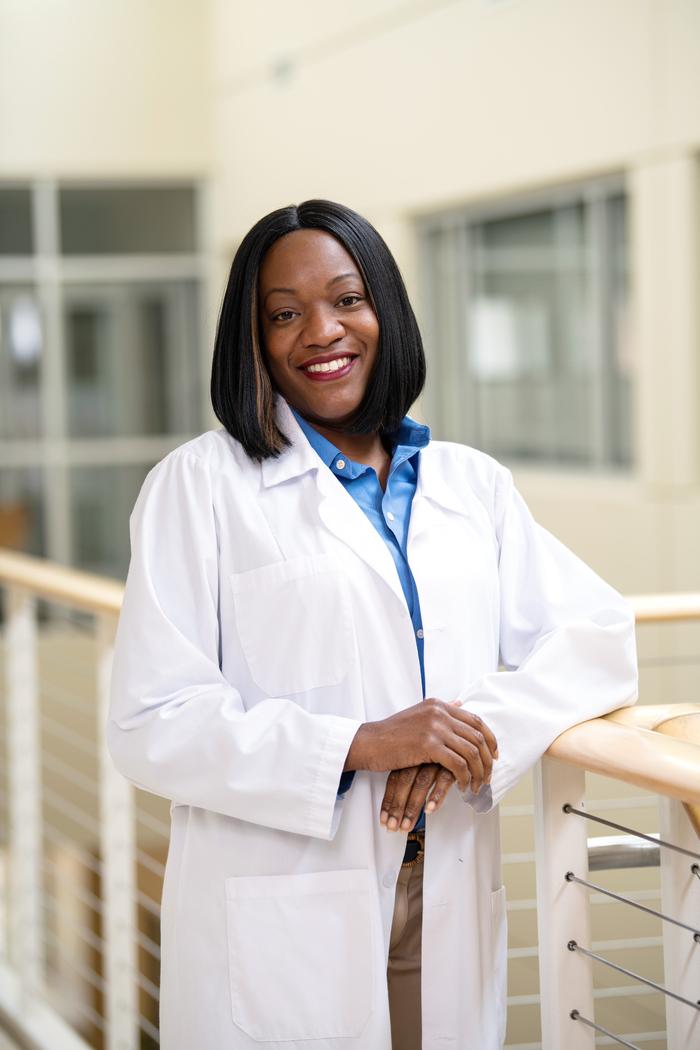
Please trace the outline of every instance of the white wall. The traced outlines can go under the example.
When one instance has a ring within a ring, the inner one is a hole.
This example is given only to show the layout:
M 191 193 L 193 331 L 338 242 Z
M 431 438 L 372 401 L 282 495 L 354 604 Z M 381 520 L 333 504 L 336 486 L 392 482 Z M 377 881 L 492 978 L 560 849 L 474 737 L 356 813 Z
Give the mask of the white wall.
M 631 213 L 632 314 L 636 360 L 635 427 L 637 462 L 633 475 L 622 479 L 519 469 L 516 477 L 538 517 L 620 588 L 627 591 L 700 589 L 700 437 L 696 423 L 700 404 L 698 312 L 700 218 L 697 155 L 700 144 L 700 8 L 696 0 L 470 0 L 358 2 L 351 6 L 318 2 L 299 4 L 292 17 L 282 0 L 243 5 L 213 0 L 215 118 L 213 141 L 217 197 L 214 232 L 222 269 L 251 222 L 273 208 L 318 195 L 345 201 L 375 221 L 395 251 L 414 299 L 420 306 L 413 219 L 425 211 L 503 197 L 588 176 L 618 172 L 625 174 Z
M 191 176 L 207 170 L 209 158 L 208 4 L 181 0 L 0 0 L 0 178 L 35 178 L 42 175 L 119 178 Z

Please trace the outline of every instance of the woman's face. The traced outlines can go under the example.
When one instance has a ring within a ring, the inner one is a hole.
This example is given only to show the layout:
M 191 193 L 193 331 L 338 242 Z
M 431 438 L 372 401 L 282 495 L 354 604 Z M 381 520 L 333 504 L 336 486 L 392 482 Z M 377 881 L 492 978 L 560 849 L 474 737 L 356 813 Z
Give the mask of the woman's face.
M 379 325 L 357 265 L 341 243 L 328 233 L 317 230 L 299 230 L 283 236 L 267 252 L 260 269 L 258 285 L 261 327 L 267 364 L 274 383 L 284 398 L 308 420 L 339 428 L 351 421 L 364 397 L 377 358 Z

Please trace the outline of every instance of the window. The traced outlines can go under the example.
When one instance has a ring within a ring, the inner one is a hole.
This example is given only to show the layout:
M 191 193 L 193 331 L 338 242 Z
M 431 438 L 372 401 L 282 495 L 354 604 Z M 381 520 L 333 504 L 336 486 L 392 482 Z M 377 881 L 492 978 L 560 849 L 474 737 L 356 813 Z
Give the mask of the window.
M 21 256 L 31 254 L 33 241 L 31 197 L 28 187 L 0 187 L 0 256 Z
M 196 245 L 195 220 L 195 196 L 193 187 L 69 187 L 59 189 L 60 239 L 62 253 L 66 255 L 113 255 L 128 254 L 193 253 Z
M 0 546 L 6 544 L 102 574 L 125 576 L 129 557 L 128 518 L 140 485 L 149 469 L 176 445 L 201 432 L 205 411 L 201 334 L 202 260 L 197 243 L 198 187 L 191 185 L 64 185 L 45 181 L 23 186 L 0 185 Z
M 554 199 L 504 207 L 495 212 L 451 214 L 424 220 L 421 231 L 425 276 L 424 284 L 426 348 L 429 364 L 427 399 L 436 435 L 468 443 L 504 460 L 622 469 L 631 463 L 630 393 L 632 365 L 627 316 L 626 200 L 618 183 L 602 182 L 563 192 Z

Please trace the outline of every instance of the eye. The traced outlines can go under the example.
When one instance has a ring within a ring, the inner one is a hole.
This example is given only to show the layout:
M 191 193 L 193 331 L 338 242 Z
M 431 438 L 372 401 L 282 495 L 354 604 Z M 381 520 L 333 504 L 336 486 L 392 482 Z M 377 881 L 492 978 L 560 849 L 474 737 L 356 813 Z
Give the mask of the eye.
M 294 315 L 294 312 L 290 310 L 284 310 L 272 316 L 272 320 L 276 322 L 277 321 L 284 323 L 292 319 Z
M 345 306 L 353 306 L 357 303 L 361 301 L 363 297 L 355 293 L 349 293 L 341 298 L 338 305 Z

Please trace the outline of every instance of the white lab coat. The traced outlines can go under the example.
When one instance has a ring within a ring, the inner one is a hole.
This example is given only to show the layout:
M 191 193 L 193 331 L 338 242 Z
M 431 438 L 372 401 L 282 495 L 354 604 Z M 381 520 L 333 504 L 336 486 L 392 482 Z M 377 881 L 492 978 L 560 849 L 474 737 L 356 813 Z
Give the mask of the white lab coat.
M 108 743 L 117 766 L 133 783 L 172 800 L 172 828 L 162 905 L 161 1025 L 163 1050 L 346 1050 L 391 1050 L 386 967 L 396 884 L 406 835 L 384 831 L 378 819 L 387 773 L 358 772 L 344 801 L 336 797 L 349 744 L 361 722 L 382 719 L 423 699 L 413 628 L 392 556 L 368 519 L 310 447 L 284 400 L 277 399 L 278 421 L 294 445 L 280 456 L 255 465 L 224 429 L 208 432 L 172 451 L 148 474 L 131 517 L 132 556 L 116 643 Z M 427 819 L 423 912 L 423 1050 L 498 1050 L 505 1033 L 506 919 L 500 864 L 498 801 L 557 735 L 573 724 L 633 701 L 637 691 L 633 615 L 619 595 L 533 520 L 504 467 L 472 448 L 434 441 L 422 452 L 409 529 L 408 558 L 417 583 L 424 628 L 427 696 L 460 700 L 494 729 L 500 750 L 490 787 L 474 800 L 452 789 L 443 807 Z

